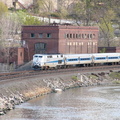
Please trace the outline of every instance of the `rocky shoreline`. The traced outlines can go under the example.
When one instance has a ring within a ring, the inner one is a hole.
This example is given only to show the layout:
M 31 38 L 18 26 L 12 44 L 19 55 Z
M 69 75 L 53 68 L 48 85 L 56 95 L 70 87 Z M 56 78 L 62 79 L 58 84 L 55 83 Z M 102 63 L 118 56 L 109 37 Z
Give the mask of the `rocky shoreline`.
M 0 115 L 3 115 L 7 113 L 7 111 L 11 110 L 15 108 L 15 105 L 18 105 L 31 99 L 36 97 L 54 92 L 64 91 L 64 90 L 77 87 L 95 86 L 98 85 L 108 85 L 113 84 L 113 81 L 117 80 L 112 78 L 108 75 L 111 73 L 107 73 L 101 72 L 103 73 L 99 73 L 93 74 L 95 73 L 79 74 L 79 73 L 72 75 L 54 76 L 53 78 L 52 76 L 46 77 L 40 77 L 32 78 L 21 80 L 16 80 L 9 83 L 10 82 L 3 83 L 5 84 L 0 84 Z

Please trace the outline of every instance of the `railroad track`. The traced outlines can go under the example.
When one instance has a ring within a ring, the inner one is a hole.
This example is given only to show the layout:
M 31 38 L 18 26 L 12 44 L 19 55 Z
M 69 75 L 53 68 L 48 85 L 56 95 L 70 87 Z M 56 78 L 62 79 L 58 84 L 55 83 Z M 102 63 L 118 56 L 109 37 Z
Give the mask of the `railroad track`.
M 103 66 L 87 67 L 75 67 L 63 69 L 59 69 L 55 70 L 56 69 L 50 70 L 36 71 L 32 70 L 28 71 L 21 71 L 6 73 L 0 73 L 0 80 L 5 80 L 9 79 L 18 78 L 23 77 L 21 78 L 28 77 L 35 77 L 35 75 L 44 75 L 48 74 L 47 75 L 51 74 L 55 74 L 64 73 L 62 74 L 67 73 L 65 74 L 70 73 L 72 73 L 70 74 L 77 72 L 81 73 L 90 72 L 98 72 L 96 71 L 102 72 L 108 70 L 106 71 L 114 70 L 118 70 L 119 72 L 120 68 L 120 65 L 113 65 L 111 66 Z

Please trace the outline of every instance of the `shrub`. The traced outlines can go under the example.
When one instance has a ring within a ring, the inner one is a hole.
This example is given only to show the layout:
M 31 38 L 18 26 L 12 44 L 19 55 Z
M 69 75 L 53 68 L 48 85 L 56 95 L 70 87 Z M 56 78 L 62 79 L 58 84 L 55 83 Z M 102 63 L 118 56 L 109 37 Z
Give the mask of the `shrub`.
M 116 79 L 120 79 L 120 73 L 114 72 L 113 71 L 110 75 L 111 78 Z
M 77 81 L 78 80 L 77 76 L 73 75 L 75 76 L 72 76 L 72 80 Z

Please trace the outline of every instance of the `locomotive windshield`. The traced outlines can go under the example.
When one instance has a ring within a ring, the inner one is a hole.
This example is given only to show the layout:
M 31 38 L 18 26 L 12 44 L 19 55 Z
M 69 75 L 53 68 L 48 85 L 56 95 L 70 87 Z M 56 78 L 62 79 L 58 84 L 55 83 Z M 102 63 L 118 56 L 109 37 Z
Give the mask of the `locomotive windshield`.
M 42 58 L 42 56 L 34 56 L 35 58 L 40 57 L 38 58 Z

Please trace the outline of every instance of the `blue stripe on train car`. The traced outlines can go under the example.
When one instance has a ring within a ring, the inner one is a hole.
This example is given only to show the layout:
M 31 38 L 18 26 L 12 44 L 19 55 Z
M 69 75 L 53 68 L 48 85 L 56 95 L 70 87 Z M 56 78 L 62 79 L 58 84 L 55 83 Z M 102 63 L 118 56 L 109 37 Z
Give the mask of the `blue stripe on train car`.
M 80 58 L 80 61 L 86 61 L 91 60 L 91 58 Z
M 58 63 L 60 61 L 58 60 L 54 61 L 50 61 L 45 63 Z M 64 60 L 61 61 L 64 62 Z
M 65 61 L 69 62 L 73 61 L 72 62 L 76 61 L 80 61 L 78 60 L 83 61 L 88 61 L 92 59 L 90 58 L 76 58 L 72 59 L 68 59 Z
M 108 57 L 108 59 L 119 59 L 119 56 L 115 57 Z
M 75 61 L 78 61 L 78 58 L 74 58 L 72 59 L 68 59 L 65 61 L 69 62 L 73 61 L 71 62 Z
M 94 60 L 104 60 L 108 58 L 105 57 L 95 57 Z

